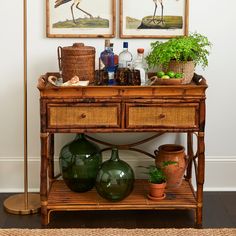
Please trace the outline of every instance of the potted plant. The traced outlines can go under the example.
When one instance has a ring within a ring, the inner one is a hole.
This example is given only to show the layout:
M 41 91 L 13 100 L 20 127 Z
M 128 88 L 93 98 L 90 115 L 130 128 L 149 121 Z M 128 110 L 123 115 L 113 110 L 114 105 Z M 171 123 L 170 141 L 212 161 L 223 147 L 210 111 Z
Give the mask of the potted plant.
M 190 83 L 194 73 L 195 66 L 200 65 L 203 69 L 208 66 L 208 56 L 210 52 L 209 50 L 211 46 L 211 42 L 209 42 L 208 38 L 202 35 L 197 33 L 193 33 L 188 36 L 182 36 L 170 39 L 170 40 L 163 42 L 158 41 L 151 43 L 151 51 L 146 58 L 147 63 L 150 69 L 156 66 L 161 66 L 164 71 L 173 71 L 176 73 L 184 73 L 184 79 L 183 83 L 185 84 Z
M 165 190 L 166 186 L 167 178 L 163 170 L 166 166 L 173 164 L 176 164 L 176 162 L 170 161 L 165 161 L 156 166 L 152 165 L 147 167 L 145 167 L 148 171 L 146 174 L 148 175 L 149 189 L 148 198 L 152 199 L 153 200 L 160 200 L 165 198 Z

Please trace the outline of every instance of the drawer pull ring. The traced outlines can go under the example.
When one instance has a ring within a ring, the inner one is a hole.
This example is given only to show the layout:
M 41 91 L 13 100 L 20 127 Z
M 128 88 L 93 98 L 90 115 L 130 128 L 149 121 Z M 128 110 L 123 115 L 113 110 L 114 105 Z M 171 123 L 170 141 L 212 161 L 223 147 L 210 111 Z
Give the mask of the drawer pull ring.
M 163 119 L 167 116 L 165 114 L 161 114 L 157 117 L 160 119 Z
M 86 114 L 82 113 L 80 117 L 83 119 L 84 118 L 86 118 Z

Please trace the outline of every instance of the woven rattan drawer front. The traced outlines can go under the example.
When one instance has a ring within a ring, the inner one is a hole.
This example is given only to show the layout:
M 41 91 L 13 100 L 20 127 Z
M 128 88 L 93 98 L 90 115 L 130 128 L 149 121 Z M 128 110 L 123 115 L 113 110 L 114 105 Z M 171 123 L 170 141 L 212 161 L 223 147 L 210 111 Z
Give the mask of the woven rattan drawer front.
M 180 128 L 198 128 L 198 104 L 190 104 L 186 103 L 184 104 L 126 104 L 126 112 L 127 116 L 126 121 L 126 128 L 151 128 L 155 127 Z
M 99 128 L 120 127 L 120 103 L 114 104 L 103 104 L 99 103 L 79 104 L 72 105 L 71 103 L 69 104 L 62 103 L 64 104 L 49 104 L 47 108 L 48 110 L 47 114 L 48 114 L 47 120 L 48 122 L 48 128 L 71 128 L 69 127 L 78 128 Z

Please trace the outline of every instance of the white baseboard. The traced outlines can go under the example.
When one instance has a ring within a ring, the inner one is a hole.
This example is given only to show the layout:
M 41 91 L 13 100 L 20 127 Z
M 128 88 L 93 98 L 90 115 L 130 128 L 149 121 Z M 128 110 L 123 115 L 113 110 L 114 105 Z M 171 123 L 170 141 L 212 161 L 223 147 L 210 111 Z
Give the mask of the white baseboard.
M 221 156 L 212 157 L 211 155 L 206 158 L 206 174 L 204 187 L 204 191 L 236 191 L 236 156 L 225 157 Z M 15 192 L 23 192 L 24 180 L 23 158 L 6 158 L 0 157 L 0 193 Z M 136 178 L 144 178 L 146 177 L 142 174 L 143 170 L 137 166 L 146 166 L 152 164 L 154 160 L 144 157 L 142 154 L 131 152 L 120 151 L 120 157 L 125 160 L 131 165 L 135 172 Z M 40 174 L 40 158 L 30 157 L 28 160 L 29 192 L 39 192 Z M 56 172 L 59 172 L 58 158 L 56 158 L 55 165 Z M 109 152 L 104 154 L 104 158 L 105 160 L 109 158 Z

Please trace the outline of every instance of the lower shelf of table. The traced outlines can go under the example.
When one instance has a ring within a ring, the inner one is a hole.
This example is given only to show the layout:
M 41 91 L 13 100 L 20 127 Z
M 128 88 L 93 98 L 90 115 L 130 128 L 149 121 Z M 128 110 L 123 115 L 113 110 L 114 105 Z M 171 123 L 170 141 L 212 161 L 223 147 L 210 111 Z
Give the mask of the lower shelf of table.
M 47 208 L 49 210 L 55 211 L 80 210 L 120 210 L 163 209 L 194 209 L 198 206 L 190 183 L 184 180 L 181 186 L 175 189 L 167 189 L 166 194 L 166 198 L 162 200 L 158 201 L 149 200 L 147 197 L 147 182 L 144 180 L 136 180 L 133 191 L 128 197 L 121 201 L 117 202 L 111 202 L 106 200 L 99 196 L 95 189 L 92 190 L 85 193 L 76 193 L 71 191 L 65 184 L 63 180 L 58 180 L 53 183 L 48 197 Z

